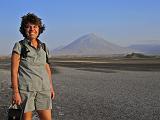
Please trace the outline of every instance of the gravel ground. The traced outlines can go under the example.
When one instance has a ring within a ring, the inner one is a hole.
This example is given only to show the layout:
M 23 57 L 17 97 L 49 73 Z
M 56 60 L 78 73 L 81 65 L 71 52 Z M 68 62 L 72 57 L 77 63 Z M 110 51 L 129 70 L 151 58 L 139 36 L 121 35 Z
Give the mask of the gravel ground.
M 94 70 L 86 69 L 88 70 L 74 68 L 64 67 L 56 67 L 58 73 L 53 76 L 54 82 L 54 87 L 56 92 L 56 96 L 53 102 L 53 119 L 56 120 L 159 120 L 160 118 L 160 71 L 134 71 L 112 70 L 106 68 L 102 70 L 94 68 Z M 10 103 L 11 90 L 10 89 L 10 72 L 5 69 L 0 69 L 1 90 L 0 93 L 0 112 L 1 120 L 6 120 L 5 116 L 7 115 L 6 111 Z
M 160 76 L 160 72 L 156 71 L 121 71 L 117 70 L 113 72 L 114 71 L 106 70 L 109 72 L 102 72 L 88 71 L 78 70 L 74 68 L 69 68 L 59 67 L 60 74 L 56 74 L 54 77 L 54 82 L 56 93 L 56 98 L 53 103 L 54 107 L 54 116 L 55 120 L 159 120 L 160 118 Z

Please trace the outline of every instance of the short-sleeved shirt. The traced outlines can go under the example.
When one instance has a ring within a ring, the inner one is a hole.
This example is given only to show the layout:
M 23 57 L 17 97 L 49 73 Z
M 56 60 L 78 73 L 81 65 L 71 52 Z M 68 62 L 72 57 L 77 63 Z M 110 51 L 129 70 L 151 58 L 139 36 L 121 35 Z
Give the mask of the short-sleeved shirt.
M 28 52 L 27 53 L 27 57 L 20 57 L 19 69 L 18 73 L 19 85 L 19 89 L 29 91 L 37 91 L 50 90 L 50 83 L 49 76 L 45 67 L 46 61 L 46 55 L 49 55 L 48 49 L 46 52 L 42 47 L 42 42 L 38 40 L 38 48 L 33 48 L 35 47 L 31 46 L 31 42 L 29 40 L 25 39 L 24 38 L 23 42 Z M 13 48 L 13 51 L 11 52 L 15 52 L 20 55 L 21 55 L 21 50 L 23 46 L 22 46 L 20 42 L 16 42 Z

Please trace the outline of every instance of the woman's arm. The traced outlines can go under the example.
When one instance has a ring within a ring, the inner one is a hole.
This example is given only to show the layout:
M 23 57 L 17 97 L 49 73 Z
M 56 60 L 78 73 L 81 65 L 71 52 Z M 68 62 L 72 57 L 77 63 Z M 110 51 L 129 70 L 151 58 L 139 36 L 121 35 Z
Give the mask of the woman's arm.
M 53 87 L 52 78 L 51 71 L 50 67 L 48 63 L 47 62 L 45 66 L 49 77 L 50 83 L 51 97 L 53 100 L 55 96 L 55 93 Z
M 13 99 L 12 99 L 14 103 L 19 104 L 21 103 L 21 98 L 19 93 L 18 84 L 18 72 L 20 59 L 20 55 L 14 52 L 13 51 L 11 58 L 11 83 L 13 91 Z

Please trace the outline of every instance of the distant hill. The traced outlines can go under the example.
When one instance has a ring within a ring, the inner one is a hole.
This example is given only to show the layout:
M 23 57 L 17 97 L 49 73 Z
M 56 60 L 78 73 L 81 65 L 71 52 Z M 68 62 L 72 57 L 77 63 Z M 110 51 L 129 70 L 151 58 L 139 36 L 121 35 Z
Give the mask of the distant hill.
M 104 55 L 121 54 L 127 54 L 133 52 L 132 50 L 124 47 L 121 47 L 115 44 L 109 42 L 100 37 L 93 33 L 92 33 L 85 35 L 77 39 L 71 43 L 67 45 L 64 47 L 52 50 L 54 51 L 53 54 L 56 55 L 88 55 L 90 56 L 95 55 L 93 56 L 98 55 Z
M 151 56 L 145 55 L 141 53 L 130 53 L 132 54 L 128 54 L 124 57 L 129 58 L 153 58 L 155 56 Z
M 142 53 L 149 55 L 160 55 L 160 44 L 135 44 L 137 45 L 133 45 L 129 46 L 129 48 L 134 49 Z

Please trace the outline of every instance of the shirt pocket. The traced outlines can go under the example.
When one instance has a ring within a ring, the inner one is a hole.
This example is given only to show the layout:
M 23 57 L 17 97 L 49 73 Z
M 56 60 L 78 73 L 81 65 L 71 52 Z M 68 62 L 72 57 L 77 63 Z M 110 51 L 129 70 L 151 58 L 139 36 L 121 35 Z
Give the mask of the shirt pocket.
M 35 51 L 31 50 L 29 50 L 31 51 L 27 53 L 26 61 L 30 63 L 35 63 L 35 62 L 37 58 L 37 53 Z

